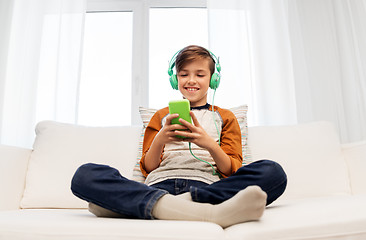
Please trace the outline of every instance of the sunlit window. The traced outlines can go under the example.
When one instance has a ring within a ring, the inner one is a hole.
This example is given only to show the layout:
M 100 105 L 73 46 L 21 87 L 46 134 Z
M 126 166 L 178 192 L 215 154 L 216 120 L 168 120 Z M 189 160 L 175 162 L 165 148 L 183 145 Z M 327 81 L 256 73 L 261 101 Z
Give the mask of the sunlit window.
M 78 124 L 96 126 L 127 125 L 131 125 L 131 75 L 132 53 L 132 38 L 133 16 L 132 12 L 94 12 L 86 13 L 82 64 L 78 116 Z
M 150 29 L 149 44 L 149 107 L 160 108 L 167 106 L 169 100 L 182 98 L 178 91 L 172 89 L 169 82 L 169 75 L 167 74 L 168 64 L 173 55 L 182 48 L 191 44 L 200 45 L 204 47 L 208 47 L 208 34 L 207 13 L 207 9 L 203 8 L 150 8 L 150 20 L 149 25 Z

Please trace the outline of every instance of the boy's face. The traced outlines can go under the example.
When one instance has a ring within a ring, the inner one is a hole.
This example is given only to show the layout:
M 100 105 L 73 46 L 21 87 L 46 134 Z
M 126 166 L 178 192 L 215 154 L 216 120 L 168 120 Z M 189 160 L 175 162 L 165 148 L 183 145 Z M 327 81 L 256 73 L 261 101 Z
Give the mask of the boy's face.
M 199 59 L 187 64 L 177 73 L 178 83 L 178 88 L 184 97 L 189 100 L 192 107 L 202 106 L 207 103 L 207 96 L 211 75 L 209 65 L 209 59 Z

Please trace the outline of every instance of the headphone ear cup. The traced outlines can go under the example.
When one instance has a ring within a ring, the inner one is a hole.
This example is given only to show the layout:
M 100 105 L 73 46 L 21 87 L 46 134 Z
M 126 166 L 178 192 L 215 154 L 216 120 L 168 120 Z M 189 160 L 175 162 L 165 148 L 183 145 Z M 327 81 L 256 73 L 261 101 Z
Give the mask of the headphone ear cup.
M 176 74 L 172 74 L 169 80 L 170 80 L 170 83 L 172 87 L 174 90 L 178 90 L 178 82 Z
M 210 82 L 210 88 L 214 90 L 217 89 L 220 83 L 220 76 L 219 74 L 215 72 L 215 73 L 212 74 Z

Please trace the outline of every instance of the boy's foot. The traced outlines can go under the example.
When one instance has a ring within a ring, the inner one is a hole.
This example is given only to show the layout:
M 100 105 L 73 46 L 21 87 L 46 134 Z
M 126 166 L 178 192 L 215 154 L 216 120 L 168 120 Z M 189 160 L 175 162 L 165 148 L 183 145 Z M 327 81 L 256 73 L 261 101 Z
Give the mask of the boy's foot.
M 257 186 L 250 186 L 239 192 L 230 199 L 220 204 L 214 205 L 206 203 L 199 203 L 188 200 L 187 201 L 183 195 L 179 197 L 167 194 L 158 200 L 153 209 L 152 215 L 158 219 L 173 220 L 181 220 L 204 221 L 214 222 L 223 227 L 227 227 L 235 224 L 259 219 L 263 214 L 266 204 L 267 194 Z

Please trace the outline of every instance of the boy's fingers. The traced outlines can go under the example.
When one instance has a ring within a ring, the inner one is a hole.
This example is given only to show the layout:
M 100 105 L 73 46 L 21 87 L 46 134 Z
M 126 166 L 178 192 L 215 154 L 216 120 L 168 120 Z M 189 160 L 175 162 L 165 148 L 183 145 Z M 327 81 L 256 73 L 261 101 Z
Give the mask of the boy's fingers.
M 172 124 L 170 128 L 174 130 L 183 130 L 187 129 L 187 127 L 183 125 L 179 124 Z
M 181 136 L 186 138 L 183 138 L 175 137 L 178 139 L 176 140 L 185 141 L 191 138 L 190 137 L 191 132 L 187 131 L 181 131 L 177 130 L 174 132 L 176 137 L 177 135 Z
M 171 124 L 172 119 L 180 117 L 179 116 L 179 114 L 172 114 L 168 115 L 168 117 L 166 119 L 166 123 Z
M 194 125 L 183 119 L 179 119 L 180 123 L 182 123 L 182 125 L 186 128 L 187 128 L 192 131 L 194 129 Z
M 200 125 L 196 117 L 192 111 L 190 111 L 190 115 L 192 119 L 193 123 L 193 124 L 181 118 L 180 117 L 179 121 L 184 127 L 185 128 L 191 130 L 193 132 L 195 129 L 195 127 L 200 127 Z
M 190 115 L 193 121 L 194 125 L 198 127 L 199 125 L 200 127 L 200 125 L 196 117 L 192 111 L 190 111 Z

